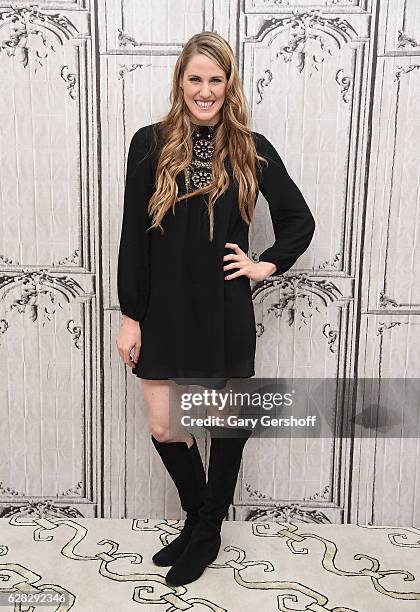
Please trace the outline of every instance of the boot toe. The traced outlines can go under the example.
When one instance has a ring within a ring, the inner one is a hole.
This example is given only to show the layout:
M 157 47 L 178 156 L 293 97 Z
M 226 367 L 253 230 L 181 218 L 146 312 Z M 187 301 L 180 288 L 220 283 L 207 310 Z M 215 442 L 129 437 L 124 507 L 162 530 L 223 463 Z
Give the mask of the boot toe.
M 162 549 L 152 556 L 152 560 L 155 565 L 163 567 L 173 565 L 174 561 L 174 559 L 170 558 L 168 555 L 164 556 L 165 549 Z
M 208 565 L 214 562 L 218 555 L 221 544 L 221 540 L 220 533 L 216 531 L 212 536 L 211 540 L 201 537 L 204 534 L 197 529 L 194 533 L 188 545 L 183 553 L 167 573 L 165 578 L 166 582 L 169 586 L 180 586 L 197 580 L 202 574 Z
M 173 565 L 185 549 L 189 542 L 193 531 L 193 525 L 189 524 L 185 524 L 179 536 L 178 536 L 171 542 L 152 556 L 153 563 L 159 566 L 169 566 Z

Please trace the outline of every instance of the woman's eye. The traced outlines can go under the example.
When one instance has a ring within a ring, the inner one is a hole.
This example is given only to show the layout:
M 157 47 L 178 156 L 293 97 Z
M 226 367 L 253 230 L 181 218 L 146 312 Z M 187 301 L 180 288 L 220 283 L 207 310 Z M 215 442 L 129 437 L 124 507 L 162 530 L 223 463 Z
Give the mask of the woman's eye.
M 194 81 L 200 80 L 197 77 L 193 77 L 189 80 Z M 221 82 L 221 80 L 219 79 L 212 79 L 213 82 Z

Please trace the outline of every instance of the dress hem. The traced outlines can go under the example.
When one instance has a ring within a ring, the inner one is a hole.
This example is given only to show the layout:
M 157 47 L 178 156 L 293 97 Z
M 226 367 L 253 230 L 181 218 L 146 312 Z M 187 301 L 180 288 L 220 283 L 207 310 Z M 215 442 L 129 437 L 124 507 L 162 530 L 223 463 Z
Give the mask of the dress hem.
M 175 373 L 171 372 L 165 372 L 161 374 L 151 374 L 146 372 L 138 371 L 136 367 L 132 368 L 132 373 L 138 377 L 147 380 L 172 380 L 178 384 L 194 384 L 192 381 L 206 381 L 215 383 L 225 381 L 234 378 L 250 378 L 255 375 L 255 371 L 254 367 L 244 368 L 240 370 L 233 368 L 228 371 L 208 373 L 209 372 L 191 371 L 187 372 L 183 371 Z M 197 384 L 201 384 L 198 382 L 194 383 Z

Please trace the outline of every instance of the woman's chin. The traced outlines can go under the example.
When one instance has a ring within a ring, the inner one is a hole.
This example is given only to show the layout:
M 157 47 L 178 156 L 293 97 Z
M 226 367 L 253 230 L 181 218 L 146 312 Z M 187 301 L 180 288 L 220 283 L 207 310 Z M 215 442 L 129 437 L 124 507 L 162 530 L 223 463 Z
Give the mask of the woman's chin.
M 198 123 L 203 122 L 213 124 L 217 123 L 218 115 L 218 111 L 214 111 L 212 108 L 212 111 L 202 111 L 195 109 L 194 110 L 190 109 L 191 118 L 192 122 Z

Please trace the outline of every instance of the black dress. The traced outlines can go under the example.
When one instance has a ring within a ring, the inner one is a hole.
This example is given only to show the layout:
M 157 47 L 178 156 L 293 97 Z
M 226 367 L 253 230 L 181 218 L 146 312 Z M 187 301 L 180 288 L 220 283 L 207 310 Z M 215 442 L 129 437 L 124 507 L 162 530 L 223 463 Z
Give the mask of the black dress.
M 148 202 L 155 189 L 156 170 L 162 144 L 159 123 L 140 128 L 133 136 L 128 154 L 123 217 L 118 260 L 118 297 L 122 314 L 139 321 L 141 329 L 141 347 L 137 366 L 131 370 L 136 376 L 146 379 L 172 379 L 181 384 L 198 384 L 215 388 L 223 387 L 228 378 L 248 378 L 254 375 L 256 333 L 250 281 L 245 275 L 229 280 L 224 279 L 237 269 L 223 270 L 223 266 L 233 262 L 223 260 L 224 255 L 235 252 L 226 243 L 236 243 L 247 254 L 249 226 L 242 220 L 238 205 L 238 188 L 228 161 L 225 166 L 230 178 L 229 188 L 214 204 L 214 242 L 209 241 L 209 220 L 205 199 L 209 194 L 190 197 L 175 204 L 175 215 L 170 209 L 162 219 L 163 235 L 160 228 L 146 231 L 150 224 L 147 208 Z M 290 268 L 310 244 L 315 228 L 314 219 L 300 191 L 288 174 L 276 150 L 262 134 L 252 132 L 258 153 L 268 160 L 268 166 L 263 162 L 258 172 L 259 189 L 268 202 L 276 241 L 260 255 L 259 260 L 273 263 L 278 267 L 273 275 L 280 275 Z M 186 176 L 179 174 L 176 178 L 180 195 L 193 190 L 211 179 L 211 141 L 217 126 L 195 126 L 193 136 L 193 162 Z

